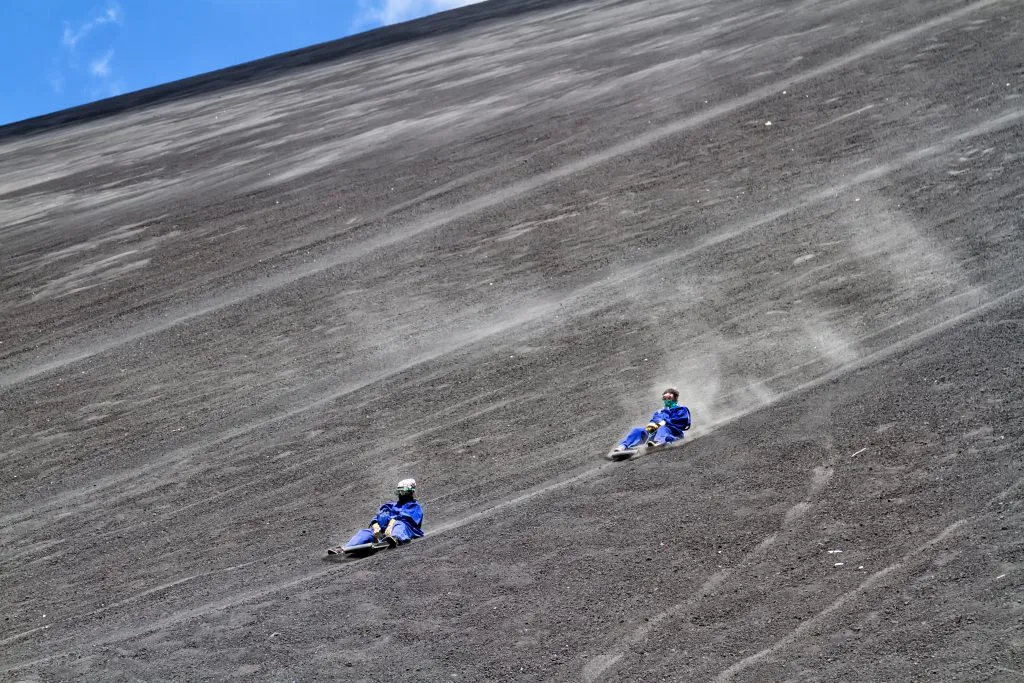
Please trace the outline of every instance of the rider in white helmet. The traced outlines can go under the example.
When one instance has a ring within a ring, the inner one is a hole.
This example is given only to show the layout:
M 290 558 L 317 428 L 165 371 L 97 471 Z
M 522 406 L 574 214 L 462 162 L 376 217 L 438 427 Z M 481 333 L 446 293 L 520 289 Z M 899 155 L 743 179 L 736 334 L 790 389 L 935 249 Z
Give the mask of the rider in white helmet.
M 416 483 L 413 478 L 400 480 L 396 486 L 396 500 L 387 502 L 381 505 L 376 515 L 372 520 L 368 528 L 360 530 L 345 544 L 345 548 L 373 542 L 385 542 L 393 548 L 425 535 L 422 529 L 423 512 L 419 502 L 415 499 Z

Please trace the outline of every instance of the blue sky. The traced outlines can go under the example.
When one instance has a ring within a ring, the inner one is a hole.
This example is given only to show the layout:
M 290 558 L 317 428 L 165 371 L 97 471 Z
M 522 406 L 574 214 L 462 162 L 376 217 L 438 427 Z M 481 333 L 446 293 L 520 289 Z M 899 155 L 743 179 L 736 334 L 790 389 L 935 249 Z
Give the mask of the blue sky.
M 481 1 L 475 0 L 0 0 L 0 26 L 4 27 L 0 43 L 0 125 L 194 75 L 448 9 Z

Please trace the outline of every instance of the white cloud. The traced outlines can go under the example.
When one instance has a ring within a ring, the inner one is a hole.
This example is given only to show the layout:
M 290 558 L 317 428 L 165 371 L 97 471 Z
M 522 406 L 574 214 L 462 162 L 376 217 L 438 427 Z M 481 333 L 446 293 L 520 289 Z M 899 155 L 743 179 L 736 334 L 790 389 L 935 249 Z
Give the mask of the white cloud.
M 64 22 L 59 55 L 54 58 L 54 66 L 48 76 L 49 85 L 55 94 L 81 89 L 82 95 L 91 100 L 116 95 L 124 91 L 124 84 L 116 79 L 112 66 L 114 50 L 108 43 L 105 52 L 99 44 L 102 33 L 109 40 L 113 35 L 109 29 L 116 29 L 124 23 L 124 12 L 117 0 L 109 0 L 104 9 L 82 23 Z M 93 57 L 85 65 L 82 61 L 85 53 L 92 53 Z
M 362 12 L 358 22 L 362 28 L 393 24 L 480 2 L 484 0 L 361 0 L 360 5 Z
M 113 49 L 109 49 L 103 56 L 95 58 L 90 62 L 89 69 L 90 73 L 95 77 L 100 78 L 108 78 L 111 74 L 111 70 L 110 63 L 114 53 Z
M 68 22 L 64 22 L 64 29 L 61 43 L 70 50 L 75 49 L 79 42 L 87 36 L 95 29 L 106 24 L 115 24 L 120 25 L 123 19 L 123 12 L 120 6 L 115 2 L 111 2 L 102 13 L 87 21 L 75 28 Z

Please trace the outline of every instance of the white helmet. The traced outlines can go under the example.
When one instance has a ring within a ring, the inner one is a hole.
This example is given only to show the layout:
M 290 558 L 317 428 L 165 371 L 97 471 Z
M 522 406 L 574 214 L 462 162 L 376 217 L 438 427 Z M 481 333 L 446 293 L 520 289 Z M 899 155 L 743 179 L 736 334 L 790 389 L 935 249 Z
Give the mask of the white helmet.
M 416 481 L 412 478 L 400 480 L 396 486 L 396 494 L 400 497 L 407 495 L 414 495 L 416 490 Z

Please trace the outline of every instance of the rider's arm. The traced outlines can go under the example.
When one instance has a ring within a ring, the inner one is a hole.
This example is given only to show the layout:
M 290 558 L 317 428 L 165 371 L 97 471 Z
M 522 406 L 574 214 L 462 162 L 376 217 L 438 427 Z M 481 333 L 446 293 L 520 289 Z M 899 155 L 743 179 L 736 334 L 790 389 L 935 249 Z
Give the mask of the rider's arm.
M 373 521 L 383 528 L 387 526 L 391 519 L 394 517 L 395 511 L 391 503 L 389 502 L 381 505 Z

